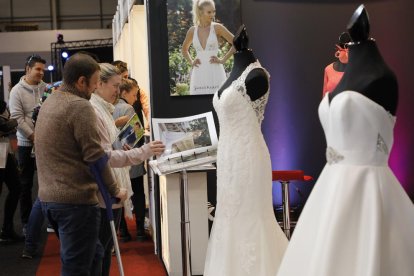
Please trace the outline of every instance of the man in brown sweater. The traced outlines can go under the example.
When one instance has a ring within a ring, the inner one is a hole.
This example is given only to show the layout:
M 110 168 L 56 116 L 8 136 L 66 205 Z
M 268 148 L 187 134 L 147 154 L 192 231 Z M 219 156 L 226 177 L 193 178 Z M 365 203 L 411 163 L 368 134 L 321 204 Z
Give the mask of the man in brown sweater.
M 39 197 L 42 204 L 42 209 L 52 225 L 57 229 L 60 240 L 62 266 L 61 275 L 89 275 L 95 254 L 99 254 L 100 246 L 98 239 L 100 216 L 100 211 L 97 198 L 98 188 L 89 166 L 104 157 L 105 153 L 100 144 L 100 137 L 97 130 L 95 113 L 89 101 L 91 94 L 95 89 L 99 78 L 99 66 L 90 56 L 83 54 L 76 54 L 66 62 L 63 73 L 63 82 L 59 90 L 53 93 L 42 106 L 36 125 L 36 137 L 35 142 L 36 156 L 39 184 Z M 123 200 L 126 198 L 126 191 L 119 188 L 113 177 L 108 165 L 106 165 L 102 173 L 102 177 L 110 194 Z

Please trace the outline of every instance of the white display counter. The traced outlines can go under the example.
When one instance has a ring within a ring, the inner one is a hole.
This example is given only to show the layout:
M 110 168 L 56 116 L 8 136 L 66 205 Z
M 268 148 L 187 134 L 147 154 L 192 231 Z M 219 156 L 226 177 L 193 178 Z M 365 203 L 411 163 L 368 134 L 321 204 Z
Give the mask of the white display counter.
M 161 238 L 162 258 L 169 276 L 182 276 L 181 226 L 180 205 L 180 173 L 175 173 L 165 176 L 160 176 L 160 202 L 161 232 Z M 191 259 L 192 275 L 202 275 L 203 273 L 208 240 L 208 220 L 207 197 L 207 172 L 188 172 L 188 187 L 189 209 L 191 240 Z

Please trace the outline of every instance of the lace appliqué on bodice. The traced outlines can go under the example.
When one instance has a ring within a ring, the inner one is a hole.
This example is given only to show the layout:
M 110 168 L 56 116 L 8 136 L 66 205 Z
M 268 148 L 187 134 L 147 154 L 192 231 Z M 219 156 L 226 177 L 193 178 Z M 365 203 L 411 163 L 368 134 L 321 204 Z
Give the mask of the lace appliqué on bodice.
M 378 132 L 377 141 L 377 150 L 382 152 L 386 154 L 389 154 L 388 146 L 386 144 L 384 140 L 380 134 Z
M 334 149 L 331 147 L 327 147 L 326 151 L 326 155 L 327 163 L 330 165 L 337 163 L 343 160 L 344 158 L 344 156 L 339 153 Z
M 327 163 L 330 165 L 338 163 L 344 160 L 345 156 L 340 153 L 332 147 L 328 146 L 326 150 L 326 155 Z M 389 150 L 387 144 L 379 132 L 378 134 L 376 144 L 376 150 L 383 153 L 387 155 L 389 154 Z
M 239 78 L 235 80 L 233 84 L 236 91 L 238 91 L 249 103 L 255 112 L 258 120 L 258 123 L 261 124 L 264 118 L 264 114 L 266 105 L 268 101 L 270 86 L 269 88 L 263 96 L 254 101 L 252 101 L 250 97 L 247 93 L 245 82 L 246 78 L 248 75 L 253 69 L 260 68 L 265 71 L 265 72 L 268 77 L 268 82 L 269 80 L 270 74 L 260 65 L 259 60 L 255 62 L 250 64 L 245 70 Z

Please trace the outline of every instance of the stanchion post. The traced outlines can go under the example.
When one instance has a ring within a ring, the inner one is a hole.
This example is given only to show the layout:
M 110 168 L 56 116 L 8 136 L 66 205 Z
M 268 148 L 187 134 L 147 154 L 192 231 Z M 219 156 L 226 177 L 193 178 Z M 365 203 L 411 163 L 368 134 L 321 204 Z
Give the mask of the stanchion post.
M 287 238 L 290 240 L 291 235 L 290 228 L 290 211 L 289 192 L 289 181 L 281 181 L 282 186 L 283 210 L 283 220 L 284 232 Z
M 190 231 L 189 208 L 188 185 L 188 176 L 186 170 L 182 170 L 180 173 L 180 200 L 181 222 L 181 236 L 182 258 L 182 266 L 183 276 L 192 276 L 191 267 L 191 235 Z

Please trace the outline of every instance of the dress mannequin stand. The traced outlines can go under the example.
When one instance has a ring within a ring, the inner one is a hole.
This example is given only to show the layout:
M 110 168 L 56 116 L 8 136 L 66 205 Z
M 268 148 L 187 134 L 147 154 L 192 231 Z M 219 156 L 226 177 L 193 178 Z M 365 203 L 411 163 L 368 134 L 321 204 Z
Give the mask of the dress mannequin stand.
M 352 40 L 348 47 L 349 51 L 349 61 L 343 77 L 337 86 L 329 96 L 330 101 L 341 92 L 351 90 L 362 94 L 383 107 L 393 115 L 397 114 L 396 113 L 398 102 L 398 86 L 395 74 L 391 70 L 384 61 L 381 55 L 374 39 L 368 37 L 370 28 L 368 14 L 362 4 L 355 12 L 351 18 L 347 28 Z
M 249 39 L 247 33 L 245 25 L 242 25 L 239 29 L 235 36 L 233 41 L 233 45 L 236 49 L 236 53 L 234 55 L 234 64 L 229 76 L 222 86 L 218 91 L 218 96 L 220 97 L 222 92 L 231 85 L 232 82 L 237 79 L 250 64 L 258 61 L 254 55 L 252 50 L 248 48 L 248 43 Z M 253 102 L 263 96 L 268 90 L 269 86 L 267 73 L 261 68 L 254 68 L 247 76 L 245 82 L 247 93 L 250 97 Z
M 369 25 L 367 12 L 362 4 L 354 13 L 347 28 L 354 44 L 349 46 L 349 61 L 343 77 L 336 88 L 322 99 L 318 110 L 319 116 L 326 140 L 326 163 L 302 211 L 278 272 L 277 276 L 341 276 L 414 275 L 414 264 L 411 257 L 414 252 L 414 243 L 412 236 L 414 229 L 414 207 L 410 199 L 388 165 L 394 139 L 395 113 L 397 107 L 398 89 L 395 76 L 385 63 L 379 52 L 375 42 L 369 38 Z
M 234 66 L 229 78 L 213 97 L 213 103 L 220 125 L 220 135 L 217 151 L 217 202 L 215 216 L 210 236 L 203 276 L 226 276 L 275 275 L 281 261 L 288 242 L 286 237 L 275 220 L 272 197 L 271 159 L 261 128 L 268 96 L 269 79 L 267 72 L 255 58 L 252 51 L 247 48 L 248 41 L 245 27 L 242 26 L 233 41 L 236 50 Z

